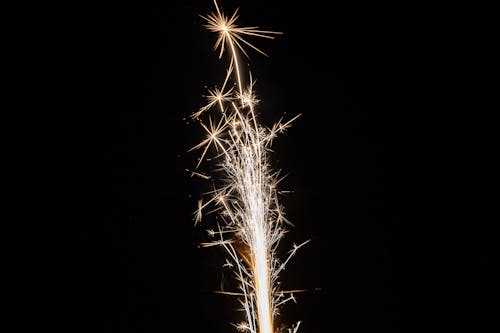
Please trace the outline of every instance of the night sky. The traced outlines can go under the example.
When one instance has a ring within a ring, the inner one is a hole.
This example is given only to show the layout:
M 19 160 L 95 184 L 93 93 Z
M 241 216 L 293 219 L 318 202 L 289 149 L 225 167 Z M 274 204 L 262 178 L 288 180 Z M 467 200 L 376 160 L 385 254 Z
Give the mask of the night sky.
M 440 175 L 448 172 L 438 163 L 445 151 L 434 145 L 440 105 L 433 103 L 433 96 L 439 93 L 440 41 L 427 29 L 434 19 L 430 8 L 357 2 L 221 1 L 226 14 L 240 6 L 240 25 L 285 32 L 274 41 L 253 39 L 256 45 L 270 55 L 268 59 L 250 50 L 248 63 L 257 81 L 255 89 L 261 102 L 259 108 L 261 122 L 268 125 L 280 118 L 303 114 L 288 132 L 277 139 L 271 159 L 273 166 L 288 175 L 280 187 L 294 192 L 281 198 L 288 217 L 295 225 L 283 240 L 280 250 L 284 257 L 292 244 L 312 239 L 290 263 L 280 278 L 285 289 L 322 289 L 297 295 L 298 303 L 284 306 L 278 323 L 291 324 L 301 319 L 303 333 L 335 332 L 348 333 L 445 332 L 450 320 L 466 328 L 474 321 L 465 311 L 449 311 L 450 296 L 460 304 L 473 293 L 445 273 L 469 257 L 452 257 L 438 225 L 443 216 L 432 212 L 441 205 L 443 184 Z M 205 89 L 221 83 L 227 63 L 212 50 L 215 36 L 202 28 L 203 21 L 198 15 L 214 10 L 211 1 L 185 1 L 135 5 L 120 4 L 99 16 L 97 29 L 91 16 L 88 23 L 93 35 L 81 35 L 82 47 L 77 50 L 79 62 L 93 74 L 77 85 L 83 92 L 79 110 L 72 112 L 69 133 L 73 127 L 81 132 L 75 162 L 79 170 L 69 180 L 82 200 L 67 222 L 65 259 L 59 278 L 64 291 L 62 314 L 67 331 L 128 333 L 137 332 L 234 332 L 229 323 L 242 320 L 233 297 L 214 295 L 211 291 L 231 287 L 231 275 L 220 268 L 226 259 L 222 249 L 199 249 L 197 244 L 208 239 L 203 228 L 195 228 L 191 217 L 201 192 L 206 191 L 209 183 L 189 176 L 185 169 L 193 169 L 198 155 L 186 151 L 202 139 L 203 132 L 199 124 L 187 122 L 189 115 L 203 105 Z M 204 164 L 200 170 L 210 170 L 210 164 Z

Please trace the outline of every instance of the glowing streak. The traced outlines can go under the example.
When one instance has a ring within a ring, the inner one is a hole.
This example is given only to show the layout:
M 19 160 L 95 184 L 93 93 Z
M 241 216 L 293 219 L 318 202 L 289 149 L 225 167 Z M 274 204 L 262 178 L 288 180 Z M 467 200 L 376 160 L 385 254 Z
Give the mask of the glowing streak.
M 258 229 L 256 233 L 255 252 L 255 262 L 254 267 L 255 285 L 257 292 L 257 311 L 260 333 L 272 333 L 272 322 L 271 307 L 269 286 L 270 282 L 268 270 L 267 255 L 267 247 L 263 238 L 263 231 Z
M 196 224 L 202 220 L 202 211 L 209 205 L 213 205 L 224 223 L 215 230 L 208 230 L 208 235 L 219 238 L 212 242 L 200 244 L 204 246 L 223 246 L 231 260 L 223 266 L 233 268 L 240 283 L 240 292 L 219 291 L 224 294 L 239 296 L 247 321 L 235 325 L 239 330 L 254 333 L 274 333 L 274 319 L 278 313 L 278 307 L 290 300 L 296 301 L 292 293 L 279 290 L 278 276 L 297 249 L 306 243 L 294 247 L 289 256 L 283 263 L 279 262 L 275 253 L 279 242 L 284 234 L 283 223 L 288 223 L 281 207 L 278 202 L 278 173 L 272 173 L 267 160 L 267 152 L 277 134 L 284 132 L 298 116 L 285 123 L 280 121 L 269 128 L 259 126 L 254 108 L 258 101 L 255 97 L 251 72 L 249 85 L 243 86 L 237 50 L 248 56 L 242 45 L 248 46 L 262 54 L 267 55 L 242 37 L 245 36 L 275 38 L 270 34 L 280 34 L 276 32 L 258 30 L 258 27 L 240 27 L 236 26 L 237 11 L 229 18 L 220 10 L 216 1 L 214 0 L 216 12 L 202 17 L 207 21 L 206 28 L 218 34 L 214 49 L 220 49 L 219 58 L 228 48 L 230 56 L 230 62 L 224 82 L 221 89 L 209 89 L 208 103 L 192 115 L 192 119 L 197 119 L 207 134 L 206 138 L 192 149 L 204 149 L 196 166 L 197 170 L 205 158 L 209 148 L 214 147 L 217 154 L 214 158 L 220 161 L 220 169 L 224 174 L 224 185 L 210 192 L 212 198 L 204 202 L 199 199 L 195 219 Z M 220 120 L 209 117 L 207 126 L 200 118 L 204 113 L 213 108 L 218 108 L 220 112 Z M 236 92 L 226 86 L 232 74 L 236 76 Z M 211 177 L 192 170 L 192 174 L 207 179 L 217 179 L 221 177 Z M 295 333 L 300 326 L 300 322 L 287 331 Z M 249 251 L 238 250 L 241 245 Z M 290 294 L 289 298 L 284 297 L 286 293 Z
M 226 28 L 223 32 L 229 36 L 227 39 L 229 41 L 235 65 L 236 73 L 238 82 L 238 86 L 239 90 L 241 96 L 243 96 L 242 89 L 241 78 L 237 56 L 232 38 L 231 38 L 227 29 Z M 242 107 L 243 105 L 243 97 L 241 97 L 242 103 Z

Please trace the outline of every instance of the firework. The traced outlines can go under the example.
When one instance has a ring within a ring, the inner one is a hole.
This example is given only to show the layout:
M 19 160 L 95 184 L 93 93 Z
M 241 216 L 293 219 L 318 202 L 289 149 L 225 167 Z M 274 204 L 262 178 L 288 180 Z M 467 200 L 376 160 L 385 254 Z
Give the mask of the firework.
M 246 319 L 235 325 L 239 331 L 254 333 L 273 333 L 279 331 L 274 322 L 282 305 L 291 300 L 295 301 L 293 291 L 284 291 L 279 288 L 278 277 L 290 259 L 304 243 L 294 246 L 285 260 L 281 261 L 276 254 L 277 247 L 285 232 L 285 225 L 290 223 L 286 218 L 278 199 L 279 172 L 272 172 L 268 156 L 274 138 L 285 131 L 298 116 L 288 121 L 281 120 L 270 127 L 260 126 L 255 109 L 259 102 L 254 91 L 254 82 L 250 73 L 245 84 L 242 76 L 240 54 L 248 56 L 246 47 L 263 54 L 267 54 L 245 39 L 251 37 L 272 38 L 280 32 L 264 31 L 256 27 L 241 27 L 237 26 L 238 10 L 230 16 L 225 15 L 214 0 L 215 12 L 202 17 L 206 22 L 205 27 L 218 35 L 214 49 L 218 51 L 220 59 L 227 54 L 229 61 L 224 81 L 220 88 L 208 89 L 207 104 L 193 114 L 192 118 L 198 121 L 206 133 L 206 138 L 191 150 L 202 150 L 194 174 L 206 179 L 213 179 L 213 190 L 198 202 L 198 208 L 195 213 L 195 223 L 199 223 L 208 207 L 220 217 L 220 222 L 207 232 L 214 240 L 201 246 L 222 246 L 228 253 L 227 266 L 233 269 L 239 283 L 239 290 L 234 292 L 219 291 L 223 293 L 238 296 Z M 217 178 L 202 173 L 197 170 L 210 152 L 216 153 L 209 159 L 216 160 L 218 167 L 215 171 Z M 286 330 L 290 333 L 297 332 L 300 322 Z

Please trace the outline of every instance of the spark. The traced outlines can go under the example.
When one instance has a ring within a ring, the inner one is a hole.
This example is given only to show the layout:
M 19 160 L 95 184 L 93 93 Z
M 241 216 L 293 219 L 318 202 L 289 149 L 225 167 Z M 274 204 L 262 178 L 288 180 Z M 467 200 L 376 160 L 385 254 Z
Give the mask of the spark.
M 231 100 L 232 93 L 232 89 L 231 89 L 224 93 L 221 89 L 215 88 L 213 89 L 208 89 L 209 94 L 205 98 L 207 99 L 208 103 L 197 111 L 197 112 L 191 115 L 192 119 L 197 119 L 206 111 L 212 108 L 216 104 L 220 105 L 220 109 L 221 113 L 225 112 L 223 105 L 224 102 Z
M 229 65 L 221 88 L 208 89 L 207 103 L 190 117 L 199 121 L 207 136 L 190 150 L 203 150 L 195 169 L 199 168 L 204 161 L 217 160 L 216 176 L 210 176 L 197 172 L 191 173 L 213 181 L 214 190 L 206 194 L 211 197 L 207 201 L 199 200 L 194 217 L 196 225 L 201 222 L 203 215 L 217 212 L 223 223 L 219 223 L 216 229 L 208 229 L 207 234 L 215 240 L 199 245 L 203 247 L 223 246 L 229 257 L 224 266 L 233 270 L 239 282 L 239 290 L 216 292 L 239 297 L 246 320 L 234 325 L 238 331 L 253 333 L 278 333 L 274 322 L 281 306 L 289 301 L 295 301 L 294 293 L 279 290 L 278 276 L 290 259 L 307 241 L 299 245 L 294 245 L 287 258 L 282 264 L 277 257 L 277 247 L 285 232 L 284 224 L 291 224 L 286 218 L 278 199 L 279 172 L 272 172 L 268 156 L 274 139 L 286 130 L 299 115 L 285 122 L 281 119 L 270 128 L 260 126 L 255 108 L 260 103 L 254 89 L 255 83 L 250 72 L 248 82 L 244 85 L 238 54 L 242 53 L 248 57 L 247 47 L 267 56 L 264 52 L 245 39 L 249 37 L 274 38 L 279 32 L 261 30 L 257 27 L 241 27 L 237 25 L 238 9 L 229 17 L 222 11 L 214 0 L 215 12 L 202 17 L 206 22 L 205 27 L 218 35 L 214 47 L 219 53 L 219 59 L 226 53 L 229 58 Z M 287 331 L 296 333 L 300 325 L 299 321 Z M 208 122 L 201 119 L 211 110 L 217 111 L 208 115 Z M 215 153 L 215 157 L 207 158 L 209 149 Z M 209 206 L 214 210 L 201 214 Z M 231 81 L 235 81 L 233 87 L 229 87 Z M 222 178 L 221 185 L 215 183 Z

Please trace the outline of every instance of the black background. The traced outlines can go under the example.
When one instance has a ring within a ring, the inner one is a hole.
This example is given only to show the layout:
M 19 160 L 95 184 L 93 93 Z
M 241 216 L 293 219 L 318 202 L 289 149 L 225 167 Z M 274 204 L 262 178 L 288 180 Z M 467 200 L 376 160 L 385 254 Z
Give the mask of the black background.
M 283 256 L 293 242 L 312 241 L 300 251 L 281 277 L 285 289 L 318 288 L 322 290 L 297 294 L 298 304 L 286 304 L 278 321 L 286 325 L 302 319 L 302 332 L 421 332 L 446 331 L 452 324 L 477 330 L 478 320 L 472 307 L 481 291 L 465 282 L 472 275 L 466 267 L 476 249 L 461 250 L 465 239 L 458 237 L 459 222 L 449 229 L 443 209 L 446 205 L 445 188 L 453 171 L 443 162 L 453 149 L 443 133 L 443 120 L 449 124 L 442 107 L 448 93 L 444 78 L 450 79 L 450 62 L 446 49 L 451 37 L 439 29 L 444 13 L 431 6 L 349 2 L 227 1 L 220 3 L 226 14 L 240 6 L 240 25 L 285 32 L 274 41 L 254 40 L 255 44 L 270 54 L 269 59 L 251 51 L 249 65 L 257 81 L 256 91 L 261 101 L 259 109 L 262 122 L 269 124 L 283 116 L 302 114 L 291 129 L 274 144 L 273 165 L 289 175 L 281 186 L 295 192 L 282 198 L 289 219 L 295 224 L 281 245 Z M 241 320 L 233 299 L 210 292 L 231 284 L 229 273 L 221 269 L 225 255 L 218 249 L 199 249 L 196 244 L 207 239 L 202 228 L 194 228 L 192 218 L 198 197 L 208 186 L 185 171 L 194 167 L 197 155 L 186 151 L 202 139 L 202 128 L 185 120 L 202 105 L 205 88 L 220 84 L 226 63 L 211 50 L 216 37 L 203 29 L 203 20 L 198 15 L 214 10 L 211 1 L 166 1 L 160 4 L 118 5 L 109 8 L 93 7 L 85 25 L 71 39 L 76 42 L 70 52 L 75 57 L 68 70 L 83 79 L 74 82 L 79 97 L 71 101 L 66 130 L 78 140 L 68 150 L 75 153 L 67 185 L 77 194 L 71 200 L 75 207 L 68 216 L 61 272 L 56 281 L 61 288 L 63 311 L 57 316 L 67 331 L 107 332 L 233 332 L 229 323 Z

